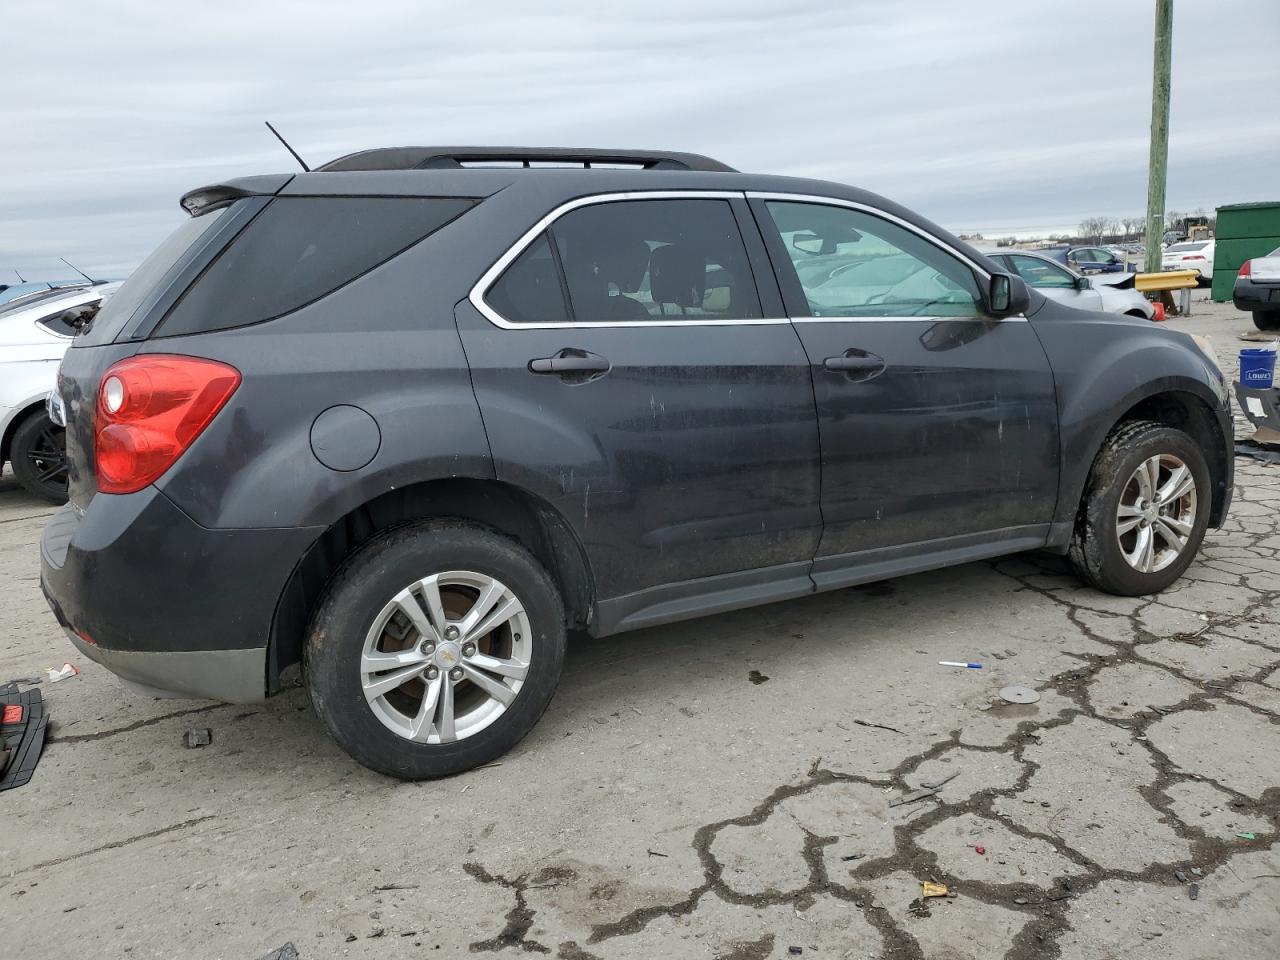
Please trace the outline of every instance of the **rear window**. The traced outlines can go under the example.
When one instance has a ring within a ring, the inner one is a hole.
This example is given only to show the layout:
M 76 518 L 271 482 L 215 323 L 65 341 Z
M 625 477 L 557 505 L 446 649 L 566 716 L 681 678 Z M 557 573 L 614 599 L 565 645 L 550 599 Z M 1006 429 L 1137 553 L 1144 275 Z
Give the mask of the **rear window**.
M 1205 242 L 1197 242 L 1195 243 L 1185 243 L 1175 244 L 1166 248 L 1166 252 L 1190 252 L 1203 250 L 1208 244 Z
M 218 209 L 184 222 L 167 237 L 130 275 L 115 294 L 104 304 L 86 333 L 81 334 L 84 344 L 99 344 L 112 342 L 139 307 L 170 270 L 195 242 L 215 225 L 225 213 L 225 209 Z
M 450 198 L 288 197 L 274 199 L 214 260 L 164 319 L 157 335 L 174 336 L 243 326 L 274 319 L 308 304 L 345 285 L 423 239 L 474 205 L 474 200 Z

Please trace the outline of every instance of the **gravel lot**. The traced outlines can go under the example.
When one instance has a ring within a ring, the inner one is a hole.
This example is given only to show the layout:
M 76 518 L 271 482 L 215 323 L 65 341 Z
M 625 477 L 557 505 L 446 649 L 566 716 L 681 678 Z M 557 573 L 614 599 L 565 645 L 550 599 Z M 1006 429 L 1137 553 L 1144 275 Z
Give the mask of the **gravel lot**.
M 1159 598 L 1117 599 L 1079 587 L 1059 558 L 1026 554 L 593 642 L 573 642 L 562 691 L 534 733 L 502 762 L 443 782 L 400 784 L 359 769 L 328 740 L 298 689 L 257 707 L 137 699 L 66 643 L 38 591 L 38 537 L 48 509 L 0 478 L 0 679 L 36 676 L 70 658 L 83 676 L 42 687 L 54 720 L 49 745 L 31 784 L 0 795 L 0 943 L 24 957 L 258 958 L 290 940 L 304 958 L 547 954 L 559 958 L 721 958 L 818 957 L 1041 958 L 1276 958 L 1280 949 L 1280 515 L 1280 467 L 1239 458 L 1233 513 L 1183 580 Z M 1242 313 L 1200 300 L 1178 327 L 1211 335 L 1225 363 L 1250 325 Z M 1004 705 L 995 693 L 1009 683 L 1037 688 L 1038 704 Z M 935 797 L 891 807 L 893 797 L 953 775 Z M 212 727 L 212 746 L 185 750 L 179 739 L 189 726 Z M 956 897 L 919 901 L 924 879 L 950 884 Z M 982 671 L 938 667 L 940 659 L 981 661 Z

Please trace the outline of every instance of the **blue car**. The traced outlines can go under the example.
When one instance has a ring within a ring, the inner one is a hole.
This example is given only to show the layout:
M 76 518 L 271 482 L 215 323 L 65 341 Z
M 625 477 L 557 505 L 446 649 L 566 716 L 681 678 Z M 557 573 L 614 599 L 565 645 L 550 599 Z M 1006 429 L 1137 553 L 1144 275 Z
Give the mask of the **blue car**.
M 1041 252 L 1064 264 L 1082 274 L 1126 272 L 1127 268 L 1124 260 L 1105 247 L 1094 246 L 1064 247 L 1046 249 Z

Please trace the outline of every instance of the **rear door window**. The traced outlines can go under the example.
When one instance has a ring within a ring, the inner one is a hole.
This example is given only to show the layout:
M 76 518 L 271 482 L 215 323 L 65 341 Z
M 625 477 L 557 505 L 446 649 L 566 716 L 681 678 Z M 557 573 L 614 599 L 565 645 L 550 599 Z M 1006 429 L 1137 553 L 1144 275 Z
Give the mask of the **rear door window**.
M 729 201 L 718 199 L 669 199 L 607 202 L 578 208 L 558 219 L 551 228 L 562 264 L 574 319 L 580 322 L 675 321 L 735 320 L 761 318 L 761 307 L 742 238 Z
M 249 325 L 280 317 L 337 290 L 434 232 L 473 206 L 474 200 L 449 198 L 355 197 L 276 197 L 215 259 L 168 314 L 157 331 L 160 336 L 174 336 Z
M 561 279 L 547 236 L 544 232 L 520 254 L 503 273 L 488 293 L 486 302 L 506 320 L 516 323 L 561 323 L 569 321 L 569 317 Z
M 545 235 L 555 246 L 530 248 L 517 260 L 489 294 L 488 303 L 510 322 L 534 321 L 529 304 L 540 300 L 550 283 L 530 284 L 515 268 L 527 259 L 526 269 L 550 256 L 560 271 L 570 319 L 579 323 L 707 322 L 762 318 L 762 308 L 741 235 L 730 202 L 718 199 L 667 199 L 601 202 L 573 210 L 556 220 Z M 548 293 L 546 310 L 558 302 Z M 517 293 L 518 280 L 527 285 L 522 295 Z

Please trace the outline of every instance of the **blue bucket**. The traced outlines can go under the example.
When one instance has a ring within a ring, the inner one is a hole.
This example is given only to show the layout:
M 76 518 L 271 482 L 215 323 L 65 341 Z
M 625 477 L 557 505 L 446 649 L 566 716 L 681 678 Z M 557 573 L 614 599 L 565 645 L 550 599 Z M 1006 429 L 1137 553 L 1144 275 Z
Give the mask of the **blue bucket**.
M 1240 381 L 1243 386 L 1252 389 L 1270 389 L 1273 385 L 1277 351 L 1261 349 L 1248 348 L 1240 350 Z

